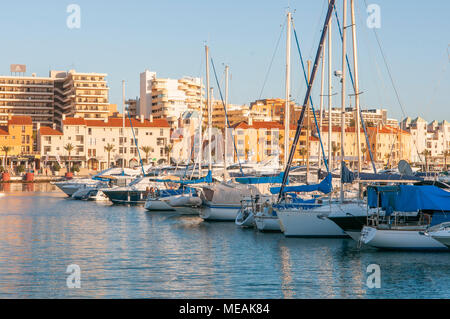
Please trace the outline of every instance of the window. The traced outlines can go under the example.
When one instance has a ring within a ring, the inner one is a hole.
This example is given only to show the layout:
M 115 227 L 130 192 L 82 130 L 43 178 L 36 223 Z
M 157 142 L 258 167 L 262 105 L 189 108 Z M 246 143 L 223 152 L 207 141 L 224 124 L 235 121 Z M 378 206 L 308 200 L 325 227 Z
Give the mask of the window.
M 160 129 L 160 136 L 164 136 L 164 129 Z

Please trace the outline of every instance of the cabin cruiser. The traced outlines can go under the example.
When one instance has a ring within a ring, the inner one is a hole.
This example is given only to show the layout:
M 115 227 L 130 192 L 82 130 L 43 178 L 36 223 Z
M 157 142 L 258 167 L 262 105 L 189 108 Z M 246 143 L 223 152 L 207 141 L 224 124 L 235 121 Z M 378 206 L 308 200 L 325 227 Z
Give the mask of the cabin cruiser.
M 105 187 L 105 182 L 109 182 L 110 178 L 116 178 L 119 176 L 123 176 L 131 178 L 134 178 L 143 172 L 140 170 L 124 168 L 110 168 L 99 173 L 90 178 L 83 178 L 66 180 L 52 183 L 67 195 L 71 198 L 78 190 L 86 188 L 94 188 Z
M 109 189 L 103 189 L 102 192 L 115 204 L 123 204 L 140 205 L 144 205 L 150 192 L 151 187 L 154 189 L 162 187 L 161 183 L 155 182 L 152 177 L 146 176 L 137 178 L 131 182 L 128 186 L 111 188 Z
M 447 246 L 433 237 L 425 235 L 427 232 L 434 229 L 433 227 L 443 223 L 450 222 L 450 192 L 432 185 L 397 185 L 395 186 L 372 186 L 368 187 L 368 203 L 369 207 L 384 211 L 384 217 L 380 214 L 376 214 L 368 218 L 368 224 L 363 228 L 360 239 L 361 243 L 380 249 L 409 250 L 448 250 Z

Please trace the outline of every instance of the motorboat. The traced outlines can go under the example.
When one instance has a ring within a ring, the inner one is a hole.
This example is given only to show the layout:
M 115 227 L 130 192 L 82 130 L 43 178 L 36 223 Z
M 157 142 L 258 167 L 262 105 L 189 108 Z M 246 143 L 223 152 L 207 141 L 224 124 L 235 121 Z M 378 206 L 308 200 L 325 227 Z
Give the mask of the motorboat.
M 426 235 L 431 236 L 433 239 L 450 248 L 450 222 L 446 222 L 436 226 L 428 231 L 427 231 Z

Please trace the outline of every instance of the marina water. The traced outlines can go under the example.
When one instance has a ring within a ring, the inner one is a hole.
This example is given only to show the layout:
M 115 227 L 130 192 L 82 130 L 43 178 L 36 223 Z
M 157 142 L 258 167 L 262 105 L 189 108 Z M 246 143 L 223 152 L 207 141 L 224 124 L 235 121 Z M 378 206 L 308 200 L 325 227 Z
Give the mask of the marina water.
M 0 186 L 5 195 L 0 198 L 0 298 L 450 298 L 450 253 L 391 252 L 365 248 L 360 250 L 352 239 L 315 239 L 285 238 L 283 234 L 265 233 L 238 228 L 234 223 L 208 223 L 195 216 L 178 216 L 174 213 L 146 212 L 143 207 L 115 206 L 111 204 L 70 200 L 50 184 L 5 184 Z M 71 264 L 79 265 L 81 288 L 68 288 L 66 269 Z M 367 267 L 373 264 L 379 265 L 381 270 L 381 288 L 369 288 Z

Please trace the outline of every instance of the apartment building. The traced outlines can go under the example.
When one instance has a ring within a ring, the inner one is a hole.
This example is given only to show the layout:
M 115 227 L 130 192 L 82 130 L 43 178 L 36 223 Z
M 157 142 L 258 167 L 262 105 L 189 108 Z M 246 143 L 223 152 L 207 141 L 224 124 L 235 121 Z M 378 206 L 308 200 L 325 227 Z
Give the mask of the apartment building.
M 74 148 L 70 155 L 71 161 L 83 167 L 95 170 L 102 170 L 113 165 L 121 166 L 123 161 L 125 166 L 131 167 L 139 165 L 139 156 L 133 135 L 132 126 L 138 147 L 150 146 L 151 150 L 148 155 L 149 162 L 168 159 L 166 146 L 170 143 L 170 127 L 166 119 L 145 119 L 141 117 L 132 120 L 120 118 L 108 118 L 98 119 L 75 117 L 63 117 L 63 127 L 62 131 L 47 127 L 40 127 L 38 134 L 38 145 L 41 156 L 45 158 L 47 162 L 57 161 L 66 162 L 70 156 L 64 146 L 71 144 Z M 108 144 L 114 147 L 110 152 L 108 161 L 108 151 L 104 149 Z M 140 149 L 142 160 L 146 161 L 146 154 Z
M 66 116 L 76 116 L 86 118 L 107 118 L 109 114 L 109 88 L 106 81 L 107 74 L 103 73 L 80 73 L 73 70 L 67 72 L 53 71 L 50 72 L 51 77 L 57 80 L 55 86 L 59 90 L 63 97 L 62 105 L 59 106 L 63 111 Z M 59 102 L 55 100 L 56 104 Z
M 29 116 L 10 116 L 6 125 L 0 126 L 0 156 L 2 156 L 2 163 L 4 167 L 9 166 L 11 167 L 15 165 L 28 163 L 34 161 L 35 157 L 35 153 L 33 151 L 33 127 L 32 118 Z M 9 152 L 5 152 L 4 146 L 9 147 Z M 7 163 L 5 163 L 5 155 L 7 155 Z
M 134 118 L 139 115 L 140 117 L 140 114 L 138 114 L 139 104 L 140 102 L 138 97 L 137 97 L 133 99 L 128 99 L 125 101 L 125 105 L 128 113 L 131 118 Z
M 374 127 L 382 125 L 382 126 L 387 125 L 393 127 L 398 127 L 399 125 L 398 120 L 390 118 L 388 118 L 386 109 L 368 109 L 366 110 L 362 110 L 361 114 L 366 125 L 367 126 L 372 126 Z M 352 108 L 345 108 L 345 126 L 355 126 L 356 114 L 356 109 Z M 342 118 L 342 113 L 341 108 L 332 108 L 331 115 L 331 120 L 332 126 L 341 126 Z M 329 117 L 329 113 L 328 108 L 324 110 L 323 109 L 322 124 L 328 127 Z M 319 122 L 320 116 L 320 111 L 316 108 L 316 116 Z
M 26 76 L 0 76 L 0 125 L 6 125 L 11 116 L 30 116 L 33 123 L 40 123 L 43 125 L 52 125 L 57 117 L 54 107 L 54 83 L 53 79 L 44 77 L 38 77 L 34 75 L 30 77 Z
M 176 126 L 181 115 L 188 110 L 200 111 L 200 106 L 202 91 L 201 81 L 200 78 L 188 77 L 184 77 L 180 79 L 156 78 L 156 72 L 151 72 L 147 70 L 140 74 L 140 101 L 137 113 L 146 117 L 151 115 L 156 119 L 165 117 L 171 126 Z
M 435 165 L 442 168 L 446 160 L 444 156 L 450 152 L 450 124 L 448 121 L 444 120 L 440 122 L 436 121 L 429 123 L 427 121 L 420 117 L 413 119 L 406 117 L 401 123 L 402 128 L 410 133 L 412 138 L 410 159 L 414 163 L 425 163 L 425 155 L 427 159 Z

